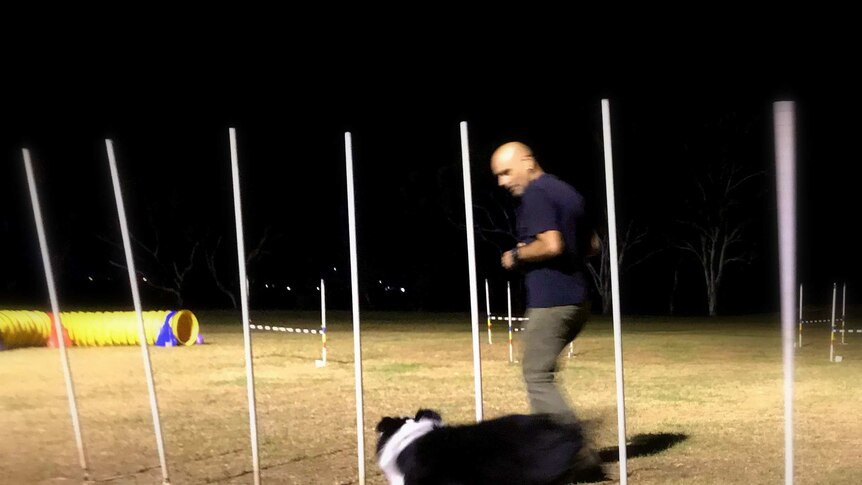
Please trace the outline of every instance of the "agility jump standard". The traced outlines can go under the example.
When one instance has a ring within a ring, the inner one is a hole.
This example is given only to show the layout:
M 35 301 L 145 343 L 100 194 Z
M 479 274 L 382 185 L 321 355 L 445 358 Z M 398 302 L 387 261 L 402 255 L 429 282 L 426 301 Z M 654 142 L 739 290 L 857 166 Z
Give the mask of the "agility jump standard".
M 321 279 L 319 288 L 321 295 L 321 325 L 319 329 L 288 327 L 269 324 L 250 324 L 251 330 L 281 332 L 295 334 L 308 334 L 321 336 L 321 359 L 315 360 L 316 367 L 325 367 L 327 358 L 326 338 L 326 313 L 325 290 L 325 284 L 323 279 Z
M 799 285 L 798 333 L 798 348 L 802 348 L 802 335 L 804 325 L 822 323 L 832 323 L 832 332 L 841 333 L 842 337 L 841 343 L 845 345 L 845 333 L 854 333 L 854 329 L 846 330 L 846 283 L 843 284 L 842 299 L 842 307 L 841 316 L 836 319 L 835 314 L 836 307 L 835 306 L 837 287 L 837 283 L 833 283 L 832 308 L 832 318 L 826 319 L 814 319 L 806 320 L 803 316 L 803 285 Z M 841 322 L 841 329 L 838 331 L 835 324 Z M 856 333 L 862 333 L 860 330 L 856 330 Z
M 511 302 L 511 285 L 507 280 L 507 307 L 508 311 L 507 316 L 498 316 L 490 314 L 490 309 L 488 294 L 488 279 L 485 280 L 486 290 L 486 308 L 489 308 L 487 318 L 488 322 L 489 344 L 491 344 L 491 331 L 492 321 L 496 320 L 501 321 L 507 321 L 508 327 L 509 362 L 513 364 L 513 333 L 522 332 L 526 329 L 523 327 L 513 327 L 512 322 L 524 322 L 529 321 L 529 317 L 512 317 Z M 570 359 L 574 354 L 574 340 L 569 345 L 567 356 Z

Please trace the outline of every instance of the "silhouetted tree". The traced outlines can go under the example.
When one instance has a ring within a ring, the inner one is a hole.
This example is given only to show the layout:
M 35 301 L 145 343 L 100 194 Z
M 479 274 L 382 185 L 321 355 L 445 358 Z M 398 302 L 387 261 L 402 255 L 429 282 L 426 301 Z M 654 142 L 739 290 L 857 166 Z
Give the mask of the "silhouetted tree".
M 158 230 L 153 226 L 154 233 L 154 242 L 147 243 L 130 233 L 130 239 L 133 246 L 132 253 L 135 260 L 135 267 L 136 273 L 144 284 L 152 288 L 171 295 L 178 307 L 182 307 L 184 300 L 183 292 L 187 278 L 197 262 L 196 256 L 202 240 L 189 241 L 189 245 L 180 257 L 177 249 L 170 251 L 164 250 Z M 111 258 L 108 262 L 112 266 L 123 269 L 129 270 L 125 260 Z M 123 245 L 102 236 L 97 236 L 103 241 L 121 250 Z
M 681 229 L 681 236 L 671 239 L 672 246 L 693 256 L 699 264 L 702 270 L 706 287 L 708 314 L 713 317 L 718 314 L 719 303 L 718 299 L 719 291 L 727 266 L 737 263 L 749 264 L 753 257 L 746 235 L 745 229 L 750 221 L 749 215 L 746 211 L 744 185 L 752 180 L 759 173 L 746 173 L 736 165 L 728 162 L 708 168 L 706 173 L 696 180 L 697 193 L 686 204 L 688 215 L 678 222 Z

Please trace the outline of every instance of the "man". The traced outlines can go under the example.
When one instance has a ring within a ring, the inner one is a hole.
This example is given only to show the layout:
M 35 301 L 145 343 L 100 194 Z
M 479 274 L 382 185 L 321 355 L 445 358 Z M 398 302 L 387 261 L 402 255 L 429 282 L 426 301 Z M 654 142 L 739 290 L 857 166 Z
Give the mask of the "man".
M 552 413 L 574 417 L 574 413 L 554 382 L 559 354 L 581 331 L 590 314 L 589 286 L 584 261 L 586 251 L 598 249 L 598 240 L 585 224 L 584 198 L 573 187 L 554 176 L 544 172 L 528 146 L 516 141 L 503 144 L 495 150 L 491 158 L 491 168 L 499 184 L 521 200 L 517 213 L 518 246 L 502 255 L 501 264 L 505 269 L 518 269 L 524 272 L 527 291 L 527 324 L 522 362 L 531 411 L 535 413 Z

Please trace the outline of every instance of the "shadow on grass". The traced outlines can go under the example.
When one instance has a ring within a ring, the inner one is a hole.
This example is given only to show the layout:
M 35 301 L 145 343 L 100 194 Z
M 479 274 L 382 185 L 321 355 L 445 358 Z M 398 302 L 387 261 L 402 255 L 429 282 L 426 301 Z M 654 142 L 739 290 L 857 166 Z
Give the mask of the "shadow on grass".
M 680 433 L 649 433 L 634 435 L 626 445 L 627 458 L 632 458 L 657 454 L 687 439 L 688 435 Z M 600 449 L 599 454 L 603 462 L 619 462 L 619 450 L 617 446 Z

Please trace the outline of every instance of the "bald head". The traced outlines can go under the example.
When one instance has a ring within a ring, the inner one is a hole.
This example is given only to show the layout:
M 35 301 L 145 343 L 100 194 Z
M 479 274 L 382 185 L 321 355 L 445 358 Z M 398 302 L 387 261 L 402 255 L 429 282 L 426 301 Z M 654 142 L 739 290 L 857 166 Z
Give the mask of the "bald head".
M 513 140 L 502 145 L 495 150 L 491 158 L 491 168 L 498 181 L 498 185 L 505 188 L 516 197 L 520 197 L 528 185 L 543 173 L 541 168 L 535 159 L 531 149 L 523 143 Z

